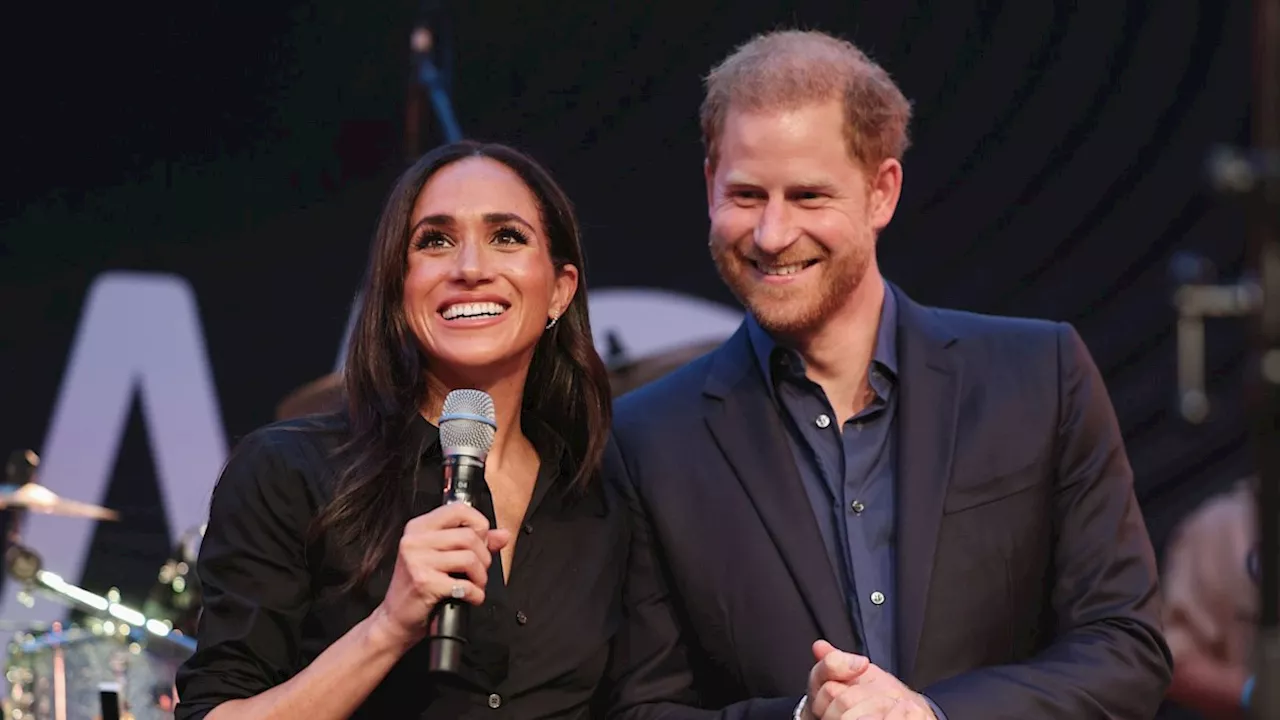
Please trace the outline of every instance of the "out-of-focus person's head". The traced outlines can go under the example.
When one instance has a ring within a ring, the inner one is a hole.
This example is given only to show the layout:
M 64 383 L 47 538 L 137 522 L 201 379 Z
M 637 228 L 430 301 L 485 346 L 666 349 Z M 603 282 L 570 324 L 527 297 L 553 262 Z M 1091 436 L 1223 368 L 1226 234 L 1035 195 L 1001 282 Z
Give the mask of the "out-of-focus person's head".
M 1240 716 L 1240 696 L 1247 678 L 1251 673 L 1260 604 L 1257 517 L 1257 477 L 1238 479 L 1227 492 L 1217 493 L 1179 522 L 1166 547 L 1161 581 L 1163 634 L 1174 661 L 1174 676 L 1168 692 L 1169 698 L 1210 718 Z
M 387 199 L 376 231 L 363 292 L 345 361 L 344 382 L 354 447 L 369 448 L 352 464 L 334 507 L 363 503 L 377 495 L 361 489 L 386 479 L 379 462 L 404 454 L 396 445 L 419 412 L 434 414 L 451 388 L 474 388 L 492 392 L 501 387 L 523 387 L 522 411 L 559 435 L 575 465 L 573 481 L 585 484 L 599 466 L 610 423 L 610 391 L 607 373 L 594 347 L 588 316 L 579 228 L 569 199 L 545 169 L 521 152 L 503 145 L 464 141 L 442 146 L 423 156 L 399 178 Z M 328 518 L 366 516 L 366 506 L 331 511 Z M 393 543 L 400 529 L 383 525 L 375 544 Z M 338 524 L 355 536 L 360 524 L 343 521 Z
M 816 31 L 781 31 L 756 37 L 740 47 L 709 72 L 701 113 L 712 254 L 721 275 L 736 296 L 769 332 L 802 337 L 857 298 L 856 292 L 869 272 L 878 272 L 874 249 L 878 233 L 891 221 L 901 192 L 903 156 L 907 148 L 911 105 L 886 72 L 853 44 Z

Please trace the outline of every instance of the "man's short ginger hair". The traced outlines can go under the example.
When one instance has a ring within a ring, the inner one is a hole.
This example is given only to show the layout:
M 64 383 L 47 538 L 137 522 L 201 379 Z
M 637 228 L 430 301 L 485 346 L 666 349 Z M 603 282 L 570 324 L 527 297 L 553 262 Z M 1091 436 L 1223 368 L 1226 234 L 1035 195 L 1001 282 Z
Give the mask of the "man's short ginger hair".
M 705 81 L 706 92 L 699 116 L 708 160 L 714 168 L 718 160 L 718 146 L 729 110 L 758 111 L 786 110 L 839 99 L 844 106 L 846 143 L 851 156 L 871 168 L 888 158 L 901 160 L 909 145 L 908 129 L 912 106 L 886 71 L 852 43 L 820 32 L 789 30 L 760 35 L 743 44 L 709 73 Z

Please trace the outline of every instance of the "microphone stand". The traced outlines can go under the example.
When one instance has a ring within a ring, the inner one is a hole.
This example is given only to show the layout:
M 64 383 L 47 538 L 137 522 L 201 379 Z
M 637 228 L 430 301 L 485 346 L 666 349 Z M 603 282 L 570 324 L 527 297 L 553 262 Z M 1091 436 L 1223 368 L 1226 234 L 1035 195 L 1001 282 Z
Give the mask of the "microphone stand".
M 443 75 L 430 58 L 427 53 L 417 53 L 415 58 L 418 82 L 427 90 L 440 125 L 446 142 L 454 142 L 462 139 L 462 134 L 452 108 L 451 102 L 443 80 Z
M 406 159 L 409 164 L 416 161 L 421 152 L 419 145 L 420 107 L 417 91 L 425 90 L 430 99 L 445 142 L 450 143 L 464 139 L 454 112 L 448 89 L 450 78 L 447 44 L 441 43 L 431 29 L 432 24 L 438 27 L 448 25 L 442 7 L 444 3 L 425 0 L 420 8 L 420 19 L 415 25 L 410 37 L 412 80 L 406 99 L 404 136 Z M 359 309 L 363 303 L 363 294 L 358 291 L 351 305 L 335 365 L 334 373 L 342 373 L 347 353 Z M 438 49 L 444 58 L 445 69 L 439 68 L 431 56 Z
M 1249 254 L 1255 263 L 1252 273 L 1235 285 L 1212 285 L 1207 263 L 1179 259 L 1183 283 L 1175 292 L 1174 303 L 1178 310 L 1179 383 L 1181 412 L 1193 424 L 1207 418 L 1209 406 L 1203 383 L 1203 317 L 1258 316 L 1245 383 L 1258 471 L 1259 584 L 1260 613 L 1254 650 L 1255 686 L 1248 716 L 1261 720 L 1280 718 L 1280 0 L 1254 0 L 1254 55 L 1251 130 L 1251 149 L 1221 148 L 1210 155 L 1210 174 L 1217 190 L 1246 199 Z
M 420 18 L 411 35 L 413 78 L 419 89 L 425 90 L 430 100 L 446 144 L 463 139 L 462 133 L 454 112 L 449 93 L 451 79 L 448 37 L 438 37 L 433 27 L 438 31 L 447 30 L 450 23 L 441 1 L 424 0 L 419 10 Z M 416 102 L 410 102 L 410 122 L 414 124 L 414 131 L 406 138 L 411 158 L 418 153 L 416 127 L 417 111 Z M 439 55 L 445 67 L 438 67 L 433 55 Z

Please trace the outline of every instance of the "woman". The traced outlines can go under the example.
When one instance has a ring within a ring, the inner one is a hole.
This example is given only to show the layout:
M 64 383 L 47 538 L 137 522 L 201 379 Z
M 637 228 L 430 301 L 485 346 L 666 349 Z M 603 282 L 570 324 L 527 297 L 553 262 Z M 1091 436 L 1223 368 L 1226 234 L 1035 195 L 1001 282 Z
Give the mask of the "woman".
M 347 407 L 342 413 L 277 423 L 246 436 L 230 458 L 215 491 L 198 565 L 205 600 L 197 650 L 178 674 L 179 718 L 510 718 L 590 716 L 618 616 L 627 531 L 618 504 L 596 477 L 611 421 L 608 376 L 593 347 L 580 271 L 583 262 L 576 222 L 567 198 L 543 169 L 522 154 L 502 146 L 464 142 L 443 147 L 422 158 L 397 182 L 381 217 L 345 372 Z M 444 396 L 457 387 L 483 390 L 493 398 L 498 428 L 484 474 L 488 488 L 475 506 L 442 505 L 441 451 L 436 426 Z M 459 595 L 472 606 L 462 674 L 429 674 L 427 624 L 437 603 Z

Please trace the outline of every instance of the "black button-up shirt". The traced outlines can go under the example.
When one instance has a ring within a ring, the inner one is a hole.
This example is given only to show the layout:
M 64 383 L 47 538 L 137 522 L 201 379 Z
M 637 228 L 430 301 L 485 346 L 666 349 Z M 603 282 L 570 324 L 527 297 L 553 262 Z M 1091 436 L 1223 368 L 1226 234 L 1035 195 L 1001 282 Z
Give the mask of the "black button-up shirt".
M 336 468 L 332 451 L 348 437 L 342 419 L 331 415 L 322 421 L 298 420 L 275 424 L 246 436 L 232 454 L 216 488 L 197 567 L 204 595 L 197 651 L 178 672 L 179 720 L 201 718 L 222 701 L 253 696 L 288 680 L 374 610 L 385 595 L 394 566 L 393 555 L 363 588 L 344 596 L 336 593 L 359 559 L 354 549 L 335 547 L 330 537 L 306 543 L 311 520 L 331 497 Z M 570 486 L 571 464 L 555 435 L 530 417 L 522 422 L 543 461 L 518 539 L 508 582 L 503 583 L 501 559 L 494 554 L 484 605 L 471 610 L 469 643 L 462 654 L 467 676 L 458 683 L 429 676 L 426 640 L 402 657 L 353 718 L 586 718 L 598 714 L 608 688 L 597 689 L 605 672 L 611 642 L 621 618 L 621 585 L 628 543 L 624 510 L 611 488 L 596 481 L 584 493 Z M 407 489 L 405 521 L 442 503 L 442 458 L 437 429 L 421 418 L 413 423 L 405 446 L 415 449 L 405 472 Z M 491 498 L 485 491 L 476 505 L 495 525 Z

